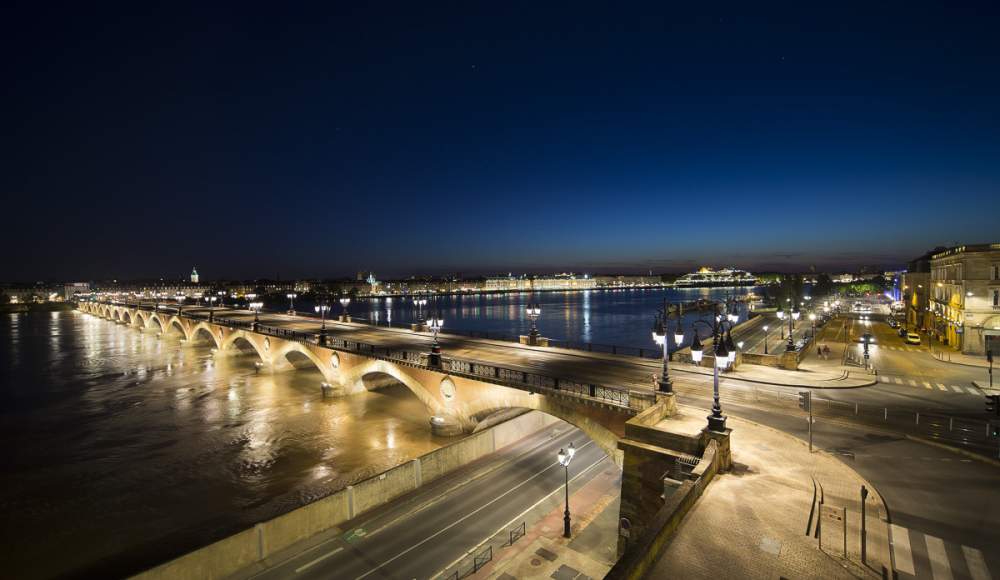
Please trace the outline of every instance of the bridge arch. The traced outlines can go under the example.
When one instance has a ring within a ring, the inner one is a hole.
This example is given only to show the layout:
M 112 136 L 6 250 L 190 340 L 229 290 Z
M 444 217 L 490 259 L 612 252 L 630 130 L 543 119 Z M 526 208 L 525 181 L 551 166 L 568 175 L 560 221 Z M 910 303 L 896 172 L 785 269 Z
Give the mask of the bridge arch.
M 133 319 L 131 314 L 127 309 L 123 309 L 121 313 L 122 320 L 128 324 L 128 325 L 132 325 L 133 323 Z
M 217 331 L 202 321 L 191 330 L 191 340 L 196 341 L 201 338 L 207 337 L 209 341 L 218 349 L 221 349 L 221 339 Z
M 262 362 L 269 362 L 269 359 L 256 343 L 241 332 L 237 333 L 233 333 L 226 337 L 222 343 L 220 350 L 229 351 L 234 349 L 247 353 L 251 352 L 255 353 Z
M 444 406 L 422 383 L 406 372 L 398 365 L 379 359 L 370 359 L 365 362 L 356 366 L 342 375 L 341 383 L 347 393 L 357 393 L 367 390 L 364 383 L 364 378 L 368 375 L 378 374 L 387 375 L 404 385 L 435 415 L 442 414 L 451 415 Z
M 143 311 L 137 310 L 135 315 L 136 325 L 143 329 L 148 328 L 148 321 L 147 317 Z
M 184 325 L 177 317 L 173 317 L 169 322 L 166 330 L 168 331 L 172 330 L 176 328 L 181 334 L 183 339 L 188 340 L 190 339 L 189 333 Z

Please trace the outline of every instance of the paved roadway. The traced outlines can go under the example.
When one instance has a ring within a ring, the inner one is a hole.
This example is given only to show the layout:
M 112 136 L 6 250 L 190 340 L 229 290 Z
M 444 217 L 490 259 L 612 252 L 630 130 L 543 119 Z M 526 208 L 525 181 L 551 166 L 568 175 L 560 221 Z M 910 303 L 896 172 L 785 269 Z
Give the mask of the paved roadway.
M 472 549 L 501 530 L 510 529 L 524 521 L 526 512 L 538 507 L 548 511 L 561 504 L 565 481 L 564 469 L 555 461 L 558 450 L 573 441 L 578 449 L 570 468 L 572 490 L 584 484 L 613 462 L 579 430 L 566 427 L 555 438 L 548 429 L 521 442 L 517 449 L 524 454 L 479 478 L 466 482 L 471 470 L 447 476 L 378 510 L 346 523 L 337 535 L 333 535 L 254 577 L 262 579 L 393 578 L 430 578 L 464 556 Z

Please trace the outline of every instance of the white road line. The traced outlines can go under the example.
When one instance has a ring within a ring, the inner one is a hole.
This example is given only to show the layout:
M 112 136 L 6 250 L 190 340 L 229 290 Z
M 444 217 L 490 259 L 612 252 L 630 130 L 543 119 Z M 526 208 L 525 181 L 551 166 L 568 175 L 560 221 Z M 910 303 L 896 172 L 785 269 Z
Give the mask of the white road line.
M 982 395 L 983 393 L 977 389 L 972 387 L 967 387 L 966 389 L 969 393 L 973 395 L 978 396 Z
M 498 496 L 462 517 L 404 550 L 387 560 L 374 567 L 364 574 L 359 576 L 354 580 L 360 580 L 380 570 L 394 561 L 431 540 L 497 502 L 539 476 L 553 467 L 559 466 L 559 462 L 556 462 L 519 483 Z M 602 457 L 580 472 L 577 476 L 578 477 L 595 465 L 607 458 L 607 455 Z M 594 441 L 589 441 L 578 449 L 578 451 L 582 449 Z
M 916 387 L 917 386 L 917 382 L 913 379 L 909 379 L 908 383 L 909 381 L 910 386 Z
M 965 557 L 969 572 L 973 580 L 993 580 L 990 574 L 982 553 L 980 550 L 963 545 L 962 550 Z
M 343 550 L 343 547 L 339 547 L 334 550 L 316 558 L 313 560 L 295 569 L 295 573 L 299 573 L 328 558 L 334 555 Z
M 937 386 L 939 390 L 943 391 L 947 391 L 947 387 L 945 385 L 938 383 Z
M 909 537 L 909 530 L 896 524 L 891 524 L 893 547 L 893 553 L 895 560 L 895 566 L 897 570 L 911 575 L 915 575 L 915 571 Z
M 932 386 L 926 381 L 922 383 L 925 388 L 928 389 L 932 389 Z
M 899 377 L 893 377 L 893 380 L 898 384 L 903 384 L 903 382 L 901 378 Z
M 963 391 L 962 387 L 956 385 L 952 385 L 952 389 L 953 391 L 958 393 L 962 393 Z
M 939 538 L 925 534 L 925 540 L 934 580 L 951 580 L 953 579 L 947 554 L 943 540 Z

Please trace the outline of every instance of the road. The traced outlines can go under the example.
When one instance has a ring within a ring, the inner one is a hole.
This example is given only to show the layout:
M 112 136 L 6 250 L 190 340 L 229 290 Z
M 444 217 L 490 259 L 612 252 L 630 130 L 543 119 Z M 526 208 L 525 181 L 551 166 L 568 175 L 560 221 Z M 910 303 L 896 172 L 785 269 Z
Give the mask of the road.
M 519 457 L 486 475 L 457 487 L 469 474 L 465 471 L 447 476 L 397 501 L 345 524 L 336 535 L 255 576 L 261 579 L 299 579 L 430 578 L 464 556 L 467 552 L 502 529 L 520 524 L 525 513 L 533 509 L 549 510 L 561 503 L 564 486 L 564 470 L 556 461 L 557 452 L 574 441 L 578 449 L 571 466 L 571 489 L 581 486 L 613 462 L 578 429 L 566 427 L 554 438 L 548 429 L 523 441 L 519 446 L 529 450 Z

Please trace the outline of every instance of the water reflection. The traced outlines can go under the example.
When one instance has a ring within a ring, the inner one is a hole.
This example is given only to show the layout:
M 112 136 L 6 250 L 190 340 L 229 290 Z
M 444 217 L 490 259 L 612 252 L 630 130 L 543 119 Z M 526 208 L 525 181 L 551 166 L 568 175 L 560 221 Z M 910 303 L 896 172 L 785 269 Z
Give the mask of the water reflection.
M 174 333 L 162 336 L 80 314 L 6 316 L 0 324 L 0 376 L 5 377 L 0 435 L 9 445 L 0 498 L 6 512 L 0 533 L 5 569 L 25 571 L 20 577 L 49 577 L 71 571 L 87 575 L 120 576 L 311 501 L 356 480 L 426 452 L 447 441 L 433 439 L 428 428 L 429 416 L 421 403 L 402 386 L 342 399 L 322 397 L 318 371 L 255 374 L 254 357 L 213 353 L 208 341 L 181 345 Z

